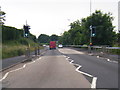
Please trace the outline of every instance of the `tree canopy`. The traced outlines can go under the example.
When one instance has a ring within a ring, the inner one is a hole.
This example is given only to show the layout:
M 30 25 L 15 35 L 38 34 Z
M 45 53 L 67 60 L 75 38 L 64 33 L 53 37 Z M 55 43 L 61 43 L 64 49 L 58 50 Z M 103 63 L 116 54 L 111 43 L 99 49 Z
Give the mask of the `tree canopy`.
M 115 39 L 116 35 L 116 33 L 112 30 L 115 28 L 112 24 L 113 18 L 111 15 L 113 14 L 109 13 L 103 13 L 102 11 L 98 10 L 96 10 L 92 15 L 85 18 L 83 18 L 80 20 L 74 21 L 74 22 L 70 24 L 70 28 L 69 30 L 64 32 L 60 39 L 61 42 L 66 45 L 67 44 L 81 45 L 85 44 L 89 45 L 90 43 L 90 26 L 93 26 L 95 29 L 95 35 L 96 36 L 92 37 L 92 41 L 93 45 L 112 45 Z
M 38 38 L 38 42 L 41 43 L 49 43 L 50 39 L 49 35 L 44 34 L 40 34 Z

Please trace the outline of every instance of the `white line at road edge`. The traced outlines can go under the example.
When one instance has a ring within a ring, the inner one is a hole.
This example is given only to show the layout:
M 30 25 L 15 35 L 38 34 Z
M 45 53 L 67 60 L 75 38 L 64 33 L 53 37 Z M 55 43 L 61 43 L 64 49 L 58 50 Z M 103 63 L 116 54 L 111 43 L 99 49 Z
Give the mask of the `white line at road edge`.
M 14 70 L 12 70 L 8 72 L 4 75 L 2 79 L 0 79 L 0 82 L 7 78 L 7 77 L 9 74 L 10 73 L 20 70 L 25 68 L 27 64 L 26 65 L 25 63 L 22 67 Z M 41 59 L 41 57 L 39 58 L 35 61 L 28 63 L 29 64 L 31 64 L 35 62 L 40 59 Z

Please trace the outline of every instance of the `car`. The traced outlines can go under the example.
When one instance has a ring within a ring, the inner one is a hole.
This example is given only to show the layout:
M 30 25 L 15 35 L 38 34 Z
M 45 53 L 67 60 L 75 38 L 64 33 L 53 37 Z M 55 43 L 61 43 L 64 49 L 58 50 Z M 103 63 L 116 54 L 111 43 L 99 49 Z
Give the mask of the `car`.
M 45 45 L 44 43 L 43 47 L 47 46 Z
M 60 44 L 59 43 L 58 48 L 63 48 L 63 46 L 64 45 Z

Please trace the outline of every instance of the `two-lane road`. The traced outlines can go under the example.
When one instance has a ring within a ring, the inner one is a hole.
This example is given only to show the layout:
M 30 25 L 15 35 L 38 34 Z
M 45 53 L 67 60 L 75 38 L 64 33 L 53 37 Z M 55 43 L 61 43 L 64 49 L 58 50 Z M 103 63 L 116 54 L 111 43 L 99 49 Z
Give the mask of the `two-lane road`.
M 63 55 L 57 50 L 47 50 L 45 54 L 38 59 L 34 61 L 27 63 L 21 67 L 19 68 L 14 69 L 11 71 L 10 71 L 3 75 L 2 81 L 3 85 L 3 87 L 8 88 L 90 88 L 91 86 L 90 82 L 81 74 L 80 73 L 75 71 L 76 68 L 71 64 L 69 62 L 64 55 Z
M 104 59 L 99 57 L 93 56 L 88 55 L 82 52 L 77 51 L 72 49 L 66 48 L 59 48 L 61 49 L 51 50 L 47 50 L 45 54 L 38 59 L 34 61 L 24 64 L 22 67 L 14 69 L 11 71 L 6 72 L 6 74 L 4 74 L 2 79 L 3 87 L 8 88 L 92 88 L 90 87 L 97 88 L 118 88 L 118 63 L 114 62 L 112 62 L 109 60 Z

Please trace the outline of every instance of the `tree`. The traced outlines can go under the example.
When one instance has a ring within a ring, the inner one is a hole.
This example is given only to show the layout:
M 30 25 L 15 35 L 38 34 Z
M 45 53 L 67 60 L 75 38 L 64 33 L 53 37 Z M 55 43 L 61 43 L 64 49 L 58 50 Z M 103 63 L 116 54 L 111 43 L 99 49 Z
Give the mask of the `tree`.
M 69 30 L 64 32 L 61 38 L 62 41 L 63 39 L 63 43 L 66 44 L 85 44 L 89 45 L 90 43 L 90 26 L 92 25 L 94 27 L 95 31 L 95 36 L 93 37 L 92 38 L 93 45 L 112 45 L 114 42 L 116 35 L 114 31 L 113 32 L 114 26 L 112 25 L 113 17 L 111 15 L 113 14 L 109 13 L 105 13 L 105 14 L 99 10 L 96 10 L 92 15 L 85 18 L 82 18 L 80 22 L 79 20 L 72 22 L 74 23 L 70 23 L 70 28 Z
M 58 41 L 59 37 L 58 35 L 54 34 L 53 33 L 50 37 L 50 41 Z
M 5 20 L 5 15 L 6 13 L 2 11 L 1 10 L 1 6 L 0 9 L 0 25 L 3 25 Z
M 41 34 L 40 36 L 39 34 L 38 41 L 40 43 L 49 43 L 50 39 L 50 37 L 49 36 L 45 34 Z
M 70 33 L 66 31 L 65 31 L 61 37 L 61 39 L 60 39 L 63 45 L 70 45 L 71 44 Z
M 86 18 L 82 19 L 82 24 L 84 28 L 83 27 L 85 34 L 86 32 L 86 36 L 85 36 L 87 40 L 88 41 L 89 41 L 90 35 L 90 30 L 89 28 L 91 25 L 95 27 L 96 29 L 96 36 L 92 38 L 92 41 L 94 45 L 112 45 L 113 41 L 114 41 L 114 37 L 115 33 L 113 32 L 114 26 L 112 25 L 113 17 L 111 17 L 111 13 L 105 13 L 105 14 L 100 11 L 101 10 L 96 10 L 95 13 L 94 13 L 90 16 Z

